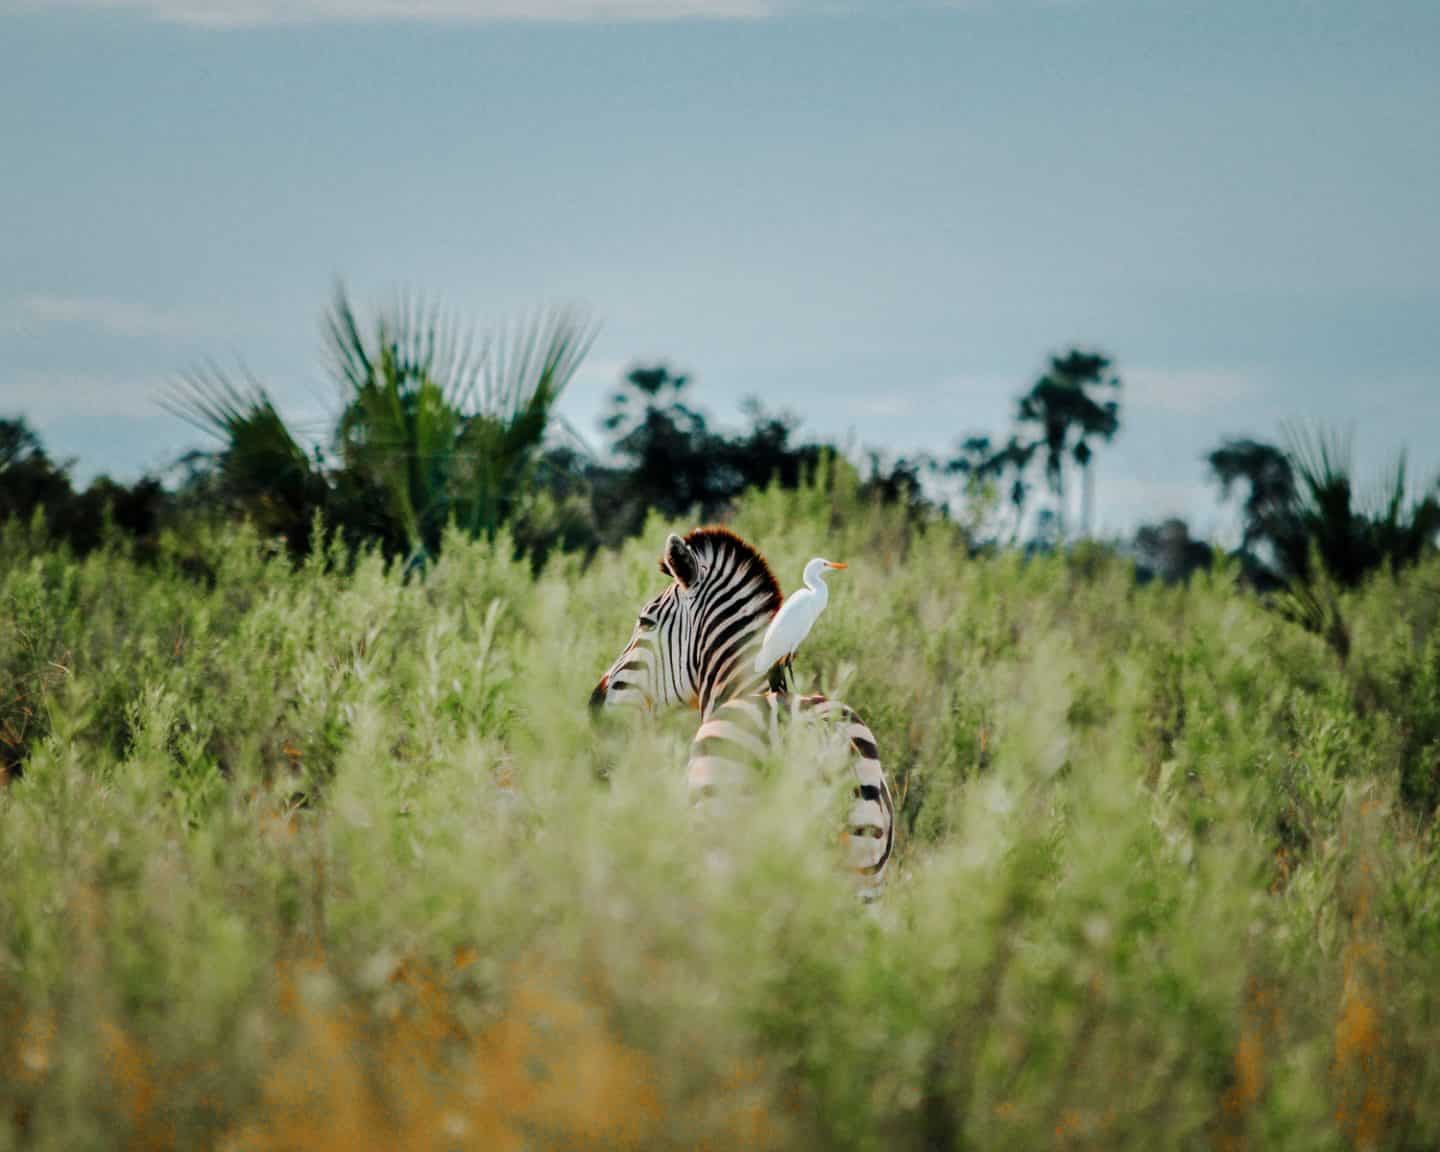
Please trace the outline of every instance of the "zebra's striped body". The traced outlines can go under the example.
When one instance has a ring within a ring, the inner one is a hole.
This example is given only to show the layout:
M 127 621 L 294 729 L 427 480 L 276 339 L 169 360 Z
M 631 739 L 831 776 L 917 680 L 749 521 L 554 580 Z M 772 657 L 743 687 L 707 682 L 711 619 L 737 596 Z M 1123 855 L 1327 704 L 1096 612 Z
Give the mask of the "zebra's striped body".
M 854 779 L 850 782 L 850 804 L 845 830 L 847 862 L 867 890 L 879 887 L 893 850 L 893 801 L 879 758 L 875 736 L 850 707 L 821 695 L 794 696 L 776 691 L 734 697 L 718 707 L 702 722 L 693 741 L 686 775 L 692 803 L 701 804 L 717 792 L 743 782 L 756 760 L 770 754 L 783 741 L 783 726 L 797 717 L 828 723 L 847 744 L 847 762 Z
M 893 848 L 893 805 L 872 732 L 849 707 L 820 696 L 797 697 L 767 689 L 781 684 L 755 675 L 752 668 L 764 633 L 782 603 L 780 588 L 765 561 L 753 547 L 725 529 L 701 528 L 683 538 L 669 536 L 659 566 L 674 582 L 641 609 L 630 641 L 591 694 L 592 709 L 635 703 L 648 709 L 680 705 L 697 707 L 701 716 L 687 771 L 692 797 L 699 801 L 730 778 L 747 776 L 758 759 L 770 755 L 777 745 L 782 722 L 793 716 L 835 724 L 848 742 L 848 759 L 855 777 L 846 832 L 849 861 L 867 889 L 874 890 L 883 876 Z

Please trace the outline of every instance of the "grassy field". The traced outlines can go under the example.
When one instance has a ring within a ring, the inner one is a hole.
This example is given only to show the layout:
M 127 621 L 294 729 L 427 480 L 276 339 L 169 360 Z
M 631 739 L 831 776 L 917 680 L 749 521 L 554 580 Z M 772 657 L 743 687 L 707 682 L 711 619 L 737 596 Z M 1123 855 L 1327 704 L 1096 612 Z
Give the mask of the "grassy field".
M 317 553 L 298 571 L 247 532 L 167 544 L 157 565 L 110 550 L 75 563 L 12 526 L 0 540 L 0 752 L 24 768 L 0 793 L 0 1149 L 787 1148 L 1432 1148 L 1440 1144 L 1440 844 L 1432 818 L 1440 769 L 1440 566 L 1433 562 L 1340 600 L 1348 653 L 1267 611 L 1222 570 L 1186 588 L 1136 587 L 1126 564 L 1095 551 L 1062 558 L 967 558 L 945 526 L 920 531 L 846 496 L 810 492 L 748 496 L 733 525 L 765 551 L 788 588 L 814 553 L 850 562 L 797 665 L 802 683 L 842 696 L 874 727 L 903 810 L 898 859 L 882 902 L 862 909 L 839 870 L 830 811 L 801 772 L 771 768 L 725 820 L 697 828 L 685 803 L 683 765 L 694 716 L 589 722 L 585 699 L 655 589 L 662 522 L 620 553 L 554 561 L 537 578 L 508 548 L 451 540 L 424 579 L 403 580 L 398 566 Z

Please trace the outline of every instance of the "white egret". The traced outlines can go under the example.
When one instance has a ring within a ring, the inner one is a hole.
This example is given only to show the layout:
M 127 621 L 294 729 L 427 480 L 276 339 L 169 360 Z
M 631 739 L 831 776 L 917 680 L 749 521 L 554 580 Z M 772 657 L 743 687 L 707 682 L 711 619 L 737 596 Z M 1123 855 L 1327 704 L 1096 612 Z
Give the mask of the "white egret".
M 826 570 L 844 570 L 848 565 L 816 557 L 807 562 L 803 575 L 804 587 L 786 599 L 766 630 L 753 666 L 755 675 L 764 676 L 779 664 L 788 663 L 828 603 L 828 589 L 824 581 Z

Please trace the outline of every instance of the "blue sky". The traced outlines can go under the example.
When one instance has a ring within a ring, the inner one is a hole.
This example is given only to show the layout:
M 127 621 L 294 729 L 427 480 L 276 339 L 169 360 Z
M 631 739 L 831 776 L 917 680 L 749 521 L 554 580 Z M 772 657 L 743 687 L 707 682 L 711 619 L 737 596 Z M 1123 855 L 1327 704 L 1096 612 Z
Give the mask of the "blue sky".
M 750 392 L 798 413 L 811 434 L 896 450 L 941 450 L 971 430 L 1005 431 L 1014 399 L 1051 353 L 1077 342 L 1112 353 L 1126 382 L 1122 437 L 1100 457 L 1096 495 L 1103 529 L 1179 512 L 1202 529 L 1224 529 L 1199 456 L 1225 434 L 1278 435 L 1283 420 L 1317 420 L 1354 431 L 1361 476 L 1375 475 L 1401 445 L 1423 478 L 1440 470 L 1440 130 L 1440 4 L 1401 3 L 978 0 L 956 5 L 889 0 L 0 0 L 0 410 L 26 412 L 56 452 L 126 477 L 167 462 L 200 440 L 153 399 L 178 372 L 204 359 L 246 363 L 301 426 L 318 431 L 335 399 L 324 378 L 318 322 L 338 276 L 363 306 L 419 289 L 487 326 L 551 302 L 587 304 L 603 326 L 591 360 L 565 401 L 569 416 L 593 441 L 604 397 L 627 362 L 663 358 L 695 375 L 696 401 L 724 422 Z

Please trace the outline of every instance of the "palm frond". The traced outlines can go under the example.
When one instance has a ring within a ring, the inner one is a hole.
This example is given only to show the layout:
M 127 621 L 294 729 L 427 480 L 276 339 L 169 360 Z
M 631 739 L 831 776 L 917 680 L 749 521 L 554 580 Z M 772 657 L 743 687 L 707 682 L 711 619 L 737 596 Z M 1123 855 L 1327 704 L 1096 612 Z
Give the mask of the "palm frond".
M 159 401 L 168 411 L 220 442 L 221 447 L 207 454 L 214 466 L 224 497 L 254 520 L 264 534 L 283 536 L 297 553 L 306 550 L 313 515 L 326 505 L 327 483 L 317 461 L 313 460 L 285 423 L 265 388 L 248 375 L 238 384 L 212 363 L 191 371 L 173 384 Z
M 1284 426 L 1284 433 L 1295 474 L 1301 483 L 1301 496 L 1313 505 L 1337 507 L 1342 498 L 1348 510 L 1352 491 L 1353 436 L 1351 432 L 1302 423 L 1292 423 Z
M 386 495 L 392 519 L 413 551 L 435 548 L 448 518 L 467 530 L 493 532 L 517 502 L 533 462 L 553 422 L 556 401 L 583 360 L 594 331 L 573 311 L 542 314 L 484 341 L 443 311 L 414 297 L 378 314 L 367 336 L 341 288 L 325 324 L 332 372 L 347 404 L 337 435 L 340 458 Z
M 465 463 L 467 521 L 471 531 L 493 532 L 521 496 L 530 471 L 543 446 L 560 397 L 578 369 L 594 340 L 595 328 L 577 311 L 564 310 L 539 315 L 500 333 L 488 347 L 477 411 L 467 419 L 460 437 Z
M 270 464 L 310 469 L 309 458 L 280 415 L 267 391 L 250 376 L 239 385 L 212 363 L 189 372 L 176 381 L 160 399 L 160 404 L 174 415 L 224 443 L 220 454 L 241 457 L 263 456 Z
M 404 296 L 376 316 L 371 337 L 367 340 L 343 286 L 337 286 L 334 300 L 325 320 L 324 333 L 332 371 L 347 403 L 383 379 L 391 382 L 402 397 L 427 380 L 440 386 L 446 402 L 459 408 L 472 402 L 482 376 L 484 349 L 471 328 L 419 295 Z

